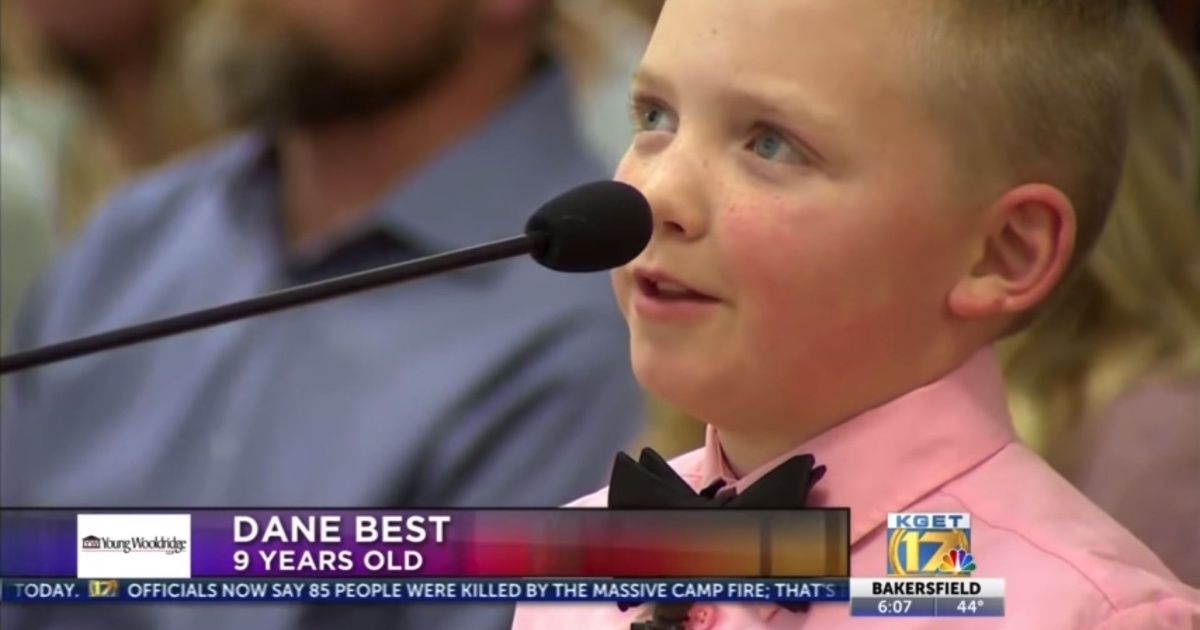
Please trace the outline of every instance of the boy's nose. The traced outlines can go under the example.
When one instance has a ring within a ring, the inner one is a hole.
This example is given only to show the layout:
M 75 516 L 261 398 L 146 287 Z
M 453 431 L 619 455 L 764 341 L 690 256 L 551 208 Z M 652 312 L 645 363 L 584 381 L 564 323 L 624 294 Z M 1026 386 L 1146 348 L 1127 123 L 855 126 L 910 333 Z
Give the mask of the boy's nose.
M 640 187 L 650 204 L 654 225 L 654 237 L 693 240 L 703 237 L 709 228 L 710 213 L 705 203 L 706 177 L 707 166 L 678 150 L 673 150 L 660 157 L 660 162 L 654 165 Z

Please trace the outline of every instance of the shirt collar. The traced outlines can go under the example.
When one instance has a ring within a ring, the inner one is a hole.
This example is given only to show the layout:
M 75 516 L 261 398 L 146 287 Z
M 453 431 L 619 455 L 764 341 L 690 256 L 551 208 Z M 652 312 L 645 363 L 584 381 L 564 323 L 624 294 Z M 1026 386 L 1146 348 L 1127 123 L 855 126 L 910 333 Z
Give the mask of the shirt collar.
M 1014 440 L 1001 375 L 991 347 L 980 351 L 944 377 L 847 420 L 739 479 L 730 470 L 714 427 L 708 426 L 701 468 L 701 488 L 721 479 L 739 492 L 794 455 L 811 452 L 817 464 L 827 466 L 826 474 L 810 494 L 814 506 L 850 507 L 852 545 L 886 521 L 888 512 L 897 512 L 980 463 Z

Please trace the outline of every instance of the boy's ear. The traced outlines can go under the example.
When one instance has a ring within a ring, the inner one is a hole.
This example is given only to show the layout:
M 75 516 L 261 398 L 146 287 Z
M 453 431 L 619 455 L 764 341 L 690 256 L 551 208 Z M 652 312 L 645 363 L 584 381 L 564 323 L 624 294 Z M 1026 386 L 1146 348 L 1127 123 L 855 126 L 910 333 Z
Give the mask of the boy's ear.
M 969 272 L 956 283 L 948 297 L 948 306 L 955 315 L 970 319 L 1022 314 L 1035 307 L 1047 298 L 1063 277 L 1071 262 L 1076 230 L 1076 216 L 1070 200 L 1057 188 L 1043 184 L 1026 184 L 1008 191 L 988 210 L 981 239 Z

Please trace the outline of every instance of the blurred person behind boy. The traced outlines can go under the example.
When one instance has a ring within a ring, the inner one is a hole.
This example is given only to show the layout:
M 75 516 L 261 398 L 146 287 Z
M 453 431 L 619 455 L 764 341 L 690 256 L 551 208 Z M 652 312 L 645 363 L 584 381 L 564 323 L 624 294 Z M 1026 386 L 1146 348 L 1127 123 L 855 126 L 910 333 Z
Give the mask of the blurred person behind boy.
M 7 96 L 0 91 L 0 182 L 4 182 L 0 189 L 0 353 L 7 351 L 8 336 L 22 297 L 52 253 L 54 245 L 54 232 L 48 192 L 50 175 L 45 150 L 38 136 L 29 132 L 30 123 L 23 118 L 23 111 L 15 110 Z
M 1200 520 L 1200 86 L 1191 67 L 1169 40 L 1155 16 L 1147 11 L 1138 15 L 1145 48 L 1132 107 L 1130 147 L 1114 209 L 1094 252 L 1068 290 L 1028 329 L 1000 346 L 1015 424 L 1020 434 L 1086 495 L 1133 532 L 1186 582 L 1200 587 L 1200 552 L 1195 529 Z
M 74 235 L 99 203 L 125 180 L 199 145 L 216 134 L 216 127 L 202 117 L 185 87 L 182 69 L 181 36 L 187 17 L 198 0 L 99 0 L 83 3 L 72 0 L 1 0 L 0 12 L 3 16 L 3 47 L 8 65 L 4 91 L 19 120 L 42 143 L 50 161 L 50 210 L 61 238 Z
M 577 105 L 583 136 L 608 166 L 615 169 L 630 140 L 628 80 L 636 68 L 650 36 L 656 4 L 654 0 L 560 0 L 557 4 L 557 23 L 553 33 L 556 47 L 564 51 L 564 58 L 577 86 Z
M 183 152 L 215 134 L 213 127 L 204 123 L 184 93 L 178 46 L 179 31 L 194 0 L 100 0 L 85 3 L 59 0 L 0 0 L 0 50 L 4 57 L 3 84 L 0 90 L 0 116 L 2 120 L 0 175 L 4 190 L 0 194 L 0 240 L 0 350 L 6 351 L 19 306 L 29 286 L 61 244 L 70 240 L 101 200 L 127 178 Z
M 607 275 L 554 274 L 525 259 L 346 298 L 14 375 L 2 424 L 0 488 L 5 505 L 208 506 L 552 506 L 599 483 L 612 451 L 628 442 L 641 421 L 641 400 L 628 368 L 627 334 L 609 297 Z M 568 83 L 539 41 L 549 5 L 542 0 L 447 0 L 399 3 L 392 0 L 224 0 L 208 5 L 189 50 L 226 122 L 256 128 L 210 153 L 154 175 L 116 194 L 41 286 L 18 327 L 21 347 L 30 347 L 513 234 L 542 201 L 581 182 L 607 177 L 575 134 Z M 72 620 L 159 628 L 226 627 L 504 627 L 512 612 L 507 606 L 312 608 L 256 606 L 215 608 L 149 607 L 79 611 L 30 609 L 32 628 Z

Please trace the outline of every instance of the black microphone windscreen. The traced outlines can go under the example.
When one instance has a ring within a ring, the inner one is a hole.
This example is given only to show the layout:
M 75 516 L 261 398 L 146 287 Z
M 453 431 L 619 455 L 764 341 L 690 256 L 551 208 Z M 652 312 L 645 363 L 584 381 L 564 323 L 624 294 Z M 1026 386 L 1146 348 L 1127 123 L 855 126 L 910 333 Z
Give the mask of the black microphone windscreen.
M 526 224 L 526 233 L 544 236 L 544 244 L 532 253 L 533 258 L 542 265 L 558 271 L 571 272 L 595 272 L 618 267 L 632 260 L 644 249 L 651 236 L 652 224 L 649 203 L 637 189 L 618 181 L 600 181 L 579 186 L 552 199 L 536 211 Z

